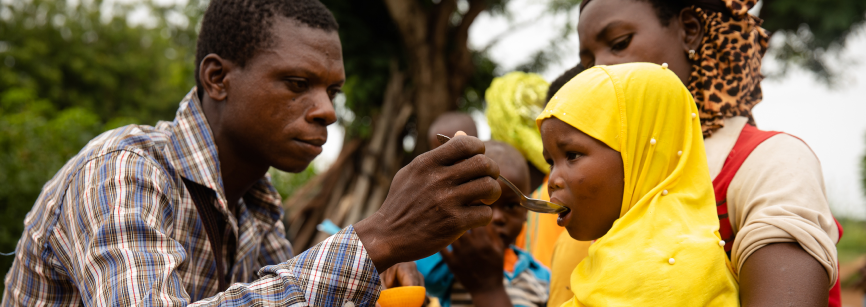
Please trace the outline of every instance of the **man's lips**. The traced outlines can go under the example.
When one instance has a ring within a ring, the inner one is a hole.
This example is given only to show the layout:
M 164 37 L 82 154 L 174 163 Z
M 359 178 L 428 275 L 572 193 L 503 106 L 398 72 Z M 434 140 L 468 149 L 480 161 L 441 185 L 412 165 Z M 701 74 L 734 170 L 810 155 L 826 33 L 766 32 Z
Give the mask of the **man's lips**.
M 299 139 L 294 139 L 294 141 L 302 147 L 309 154 L 313 157 L 317 156 L 321 153 L 323 149 L 322 145 L 324 145 L 325 141 L 324 139 L 309 139 L 305 140 Z
M 315 138 L 313 139 L 295 139 L 296 141 L 319 147 L 323 146 L 326 142 L 326 138 Z

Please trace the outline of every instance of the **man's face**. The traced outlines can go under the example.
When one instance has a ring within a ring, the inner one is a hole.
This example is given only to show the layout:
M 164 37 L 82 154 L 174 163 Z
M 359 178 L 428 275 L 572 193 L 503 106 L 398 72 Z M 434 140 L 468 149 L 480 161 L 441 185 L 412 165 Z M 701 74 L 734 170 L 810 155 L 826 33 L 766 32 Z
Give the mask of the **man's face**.
M 313 159 L 320 153 L 327 138 L 327 126 L 337 121 L 332 101 L 344 83 L 345 77 L 341 52 L 341 44 L 337 33 L 311 28 L 291 19 L 275 16 L 271 31 L 273 40 L 270 46 L 257 51 L 243 68 L 238 67 L 226 76 L 225 83 L 227 96 L 224 120 L 224 132 L 230 135 L 231 149 L 237 155 L 255 164 L 265 164 L 287 172 L 298 172 L 304 170 Z

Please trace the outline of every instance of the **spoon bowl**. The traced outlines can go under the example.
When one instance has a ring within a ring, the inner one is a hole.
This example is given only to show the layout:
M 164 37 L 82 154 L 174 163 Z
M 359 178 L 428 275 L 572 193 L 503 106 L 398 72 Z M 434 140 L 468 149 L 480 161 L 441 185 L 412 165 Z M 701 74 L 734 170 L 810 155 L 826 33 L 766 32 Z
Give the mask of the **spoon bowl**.
M 533 212 L 556 214 L 568 211 L 568 208 L 551 202 L 527 197 L 515 186 L 505 178 L 500 175 L 497 179 L 504 183 L 516 194 L 521 198 L 520 203 L 521 206 Z M 437 134 L 437 138 L 440 143 L 443 144 L 447 143 L 451 138 L 441 134 Z

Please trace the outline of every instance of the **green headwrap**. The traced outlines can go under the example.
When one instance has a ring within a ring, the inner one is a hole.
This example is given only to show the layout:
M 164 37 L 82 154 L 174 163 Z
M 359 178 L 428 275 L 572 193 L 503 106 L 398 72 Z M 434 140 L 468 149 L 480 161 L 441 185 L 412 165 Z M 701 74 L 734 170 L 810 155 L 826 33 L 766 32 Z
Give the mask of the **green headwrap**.
M 486 117 L 491 130 L 492 139 L 510 144 L 519 150 L 536 168 L 545 173 L 549 173 L 549 167 L 542 155 L 543 148 L 541 138 L 535 120 L 544 108 L 546 93 L 550 84 L 537 74 L 518 72 L 512 72 L 500 77 L 495 78 L 486 92 L 485 97 L 487 102 Z

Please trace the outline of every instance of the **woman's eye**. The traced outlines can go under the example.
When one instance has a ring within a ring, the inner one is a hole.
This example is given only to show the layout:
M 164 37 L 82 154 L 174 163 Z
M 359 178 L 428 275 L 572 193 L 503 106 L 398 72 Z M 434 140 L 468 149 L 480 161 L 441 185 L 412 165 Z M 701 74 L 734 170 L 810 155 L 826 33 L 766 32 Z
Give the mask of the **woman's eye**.
M 579 153 L 573 152 L 567 152 L 566 154 L 566 158 L 569 160 L 573 160 L 577 159 L 580 155 Z
M 626 49 L 630 43 L 632 36 L 633 35 L 627 35 L 623 37 L 622 37 L 611 44 L 611 49 L 614 51 L 620 51 Z

